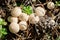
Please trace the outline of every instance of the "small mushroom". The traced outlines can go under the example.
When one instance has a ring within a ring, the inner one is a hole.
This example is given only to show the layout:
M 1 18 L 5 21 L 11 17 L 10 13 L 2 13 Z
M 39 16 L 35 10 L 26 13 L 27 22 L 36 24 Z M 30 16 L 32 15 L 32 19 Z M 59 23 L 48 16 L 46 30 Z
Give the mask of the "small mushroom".
M 9 26 L 9 31 L 12 33 L 18 33 L 19 31 L 19 24 L 18 24 L 14 22 L 12 22 Z
M 34 15 L 35 14 L 31 14 L 29 17 L 29 23 L 34 24 L 38 23 L 39 19 L 39 17 Z
M 47 8 L 50 9 L 54 9 L 55 6 L 53 2 L 48 2 L 47 4 Z
M 20 23 L 19 21 L 20 30 L 24 31 L 25 30 L 27 29 L 27 23 L 25 21 L 21 21 Z
M 50 23 L 51 25 L 55 25 L 55 21 L 52 19 L 51 18 Z
M 11 14 L 12 16 L 17 17 L 22 13 L 22 12 L 20 7 L 16 7 L 12 9 Z
M 35 10 L 35 15 L 40 16 L 44 16 L 46 12 L 46 10 L 45 9 L 41 7 L 37 7 Z
M 18 22 L 18 18 L 17 17 L 13 17 L 9 16 L 8 19 L 9 22 L 16 22 L 17 23 Z
M 22 13 L 21 15 L 20 13 L 19 20 L 24 21 L 28 21 L 29 15 L 28 15 L 24 13 Z

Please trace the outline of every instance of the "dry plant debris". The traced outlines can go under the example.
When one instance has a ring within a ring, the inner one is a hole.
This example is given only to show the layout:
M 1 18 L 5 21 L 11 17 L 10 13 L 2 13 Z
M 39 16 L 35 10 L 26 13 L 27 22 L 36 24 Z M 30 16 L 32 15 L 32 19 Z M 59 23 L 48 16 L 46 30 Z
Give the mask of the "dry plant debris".
M 8 24 L 4 23 L 7 25 L 4 26 L 3 24 L 4 28 L 6 28 L 7 31 L 3 30 L 3 32 L 7 32 L 7 34 L 3 36 L 6 36 L 4 38 L 0 37 L 0 40 L 60 40 L 60 1 L 58 0 L 0 0 L 0 18 L 4 19 L 7 23 Z M 1 29 L 1 25 L 0 27 Z

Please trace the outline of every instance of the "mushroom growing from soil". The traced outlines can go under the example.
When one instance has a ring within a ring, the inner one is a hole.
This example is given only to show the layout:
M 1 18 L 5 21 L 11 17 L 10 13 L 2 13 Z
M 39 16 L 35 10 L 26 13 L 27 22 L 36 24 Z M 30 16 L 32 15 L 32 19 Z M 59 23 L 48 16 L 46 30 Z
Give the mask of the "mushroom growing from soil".
M 35 10 L 35 15 L 40 16 L 44 16 L 46 12 L 46 10 L 45 9 L 41 7 L 37 7 Z
M 22 13 L 21 15 L 20 13 L 19 20 L 24 21 L 28 21 L 29 15 L 28 15 L 24 13 Z
M 55 6 L 53 2 L 48 2 L 47 4 L 47 8 L 50 9 L 54 9 Z
M 27 25 L 26 21 L 23 21 L 19 22 L 20 31 L 21 30 L 23 31 L 27 29 Z
M 16 22 L 17 23 L 18 22 L 18 18 L 16 17 L 9 16 L 8 19 L 9 22 Z
M 9 31 L 12 33 L 18 33 L 19 31 L 19 24 L 18 24 L 14 22 L 12 22 L 9 26 Z
M 22 12 L 20 7 L 16 7 L 12 9 L 11 14 L 12 16 L 17 17 L 22 13 Z
M 38 23 L 39 19 L 39 17 L 34 15 L 35 14 L 31 14 L 29 17 L 29 23 L 34 24 Z

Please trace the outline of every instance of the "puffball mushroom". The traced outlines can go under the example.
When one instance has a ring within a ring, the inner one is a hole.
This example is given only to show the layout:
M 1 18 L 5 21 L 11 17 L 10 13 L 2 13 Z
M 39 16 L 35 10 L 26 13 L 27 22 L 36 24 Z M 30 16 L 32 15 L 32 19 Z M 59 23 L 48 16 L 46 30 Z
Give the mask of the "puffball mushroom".
M 22 13 L 21 15 L 20 13 L 19 20 L 24 21 L 28 21 L 29 15 L 28 15 L 24 13 Z
M 9 16 L 8 19 L 9 22 L 16 22 L 17 23 L 18 22 L 18 18 L 17 17 L 13 17 Z
M 29 17 L 29 23 L 34 24 L 38 23 L 39 19 L 39 17 L 34 15 L 35 14 L 31 14 Z
M 53 25 L 55 25 L 55 21 L 52 19 L 51 18 L 50 23 Z
M 27 25 L 26 21 L 21 21 L 20 23 L 19 21 L 20 30 L 22 30 L 22 31 L 27 29 Z
M 9 26 L 9 31 L 12 33 L 18 33 L 19 31 L 19 24 L 18 24 L 14 22 L 12 22 Z
M 41 7 L 37 7 L 35 10 L 35 15 L 40 16 L 44 16 L 46 12 L 46 10 L 45 9 Z
M 55 6 L 53 2 L 48 2 L 47 5 L 48 10 L 49 9 L 53 9 Z
M 12 9 L 11 14 L 12 16 L 17 17 L 22 13 L 22 12 L 20 7 L 16 7 Z

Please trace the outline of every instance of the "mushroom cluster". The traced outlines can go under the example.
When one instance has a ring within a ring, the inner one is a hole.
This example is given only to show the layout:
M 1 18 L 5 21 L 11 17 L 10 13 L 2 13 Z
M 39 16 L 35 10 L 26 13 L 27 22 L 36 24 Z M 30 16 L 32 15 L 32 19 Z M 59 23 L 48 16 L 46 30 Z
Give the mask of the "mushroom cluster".
M 20 7 L 16 7 L 14 8 L 13 8 L 11 12 L 11 16 L 8 17 L 8 21 L 10 22 L 9 29 L 11 33 L 18 33 L 19 31 L 20 30 L 25 31 L 23 30 L 27 30 L 28 26 L 27 22 L 29 22 L 31 24 L 35 24 L 39 22 L 39 16 L 44 16 L 46 12 L 46 10 L 45 9 L 41 7 L 37 7 L 35 11 L 36 12 L 29 15 L 25 13 L 23 13 Z
M 16 7 L 12 9 L 11 14 L 13 16 L 9 16 L 8 19 L 9 23 L 10 21 L 9 29 L 11 33 L 18 33 L 20 29 L 21 30 L 26 30 L 27 28 L 27 21 L 29 16 L 27 14 L 23 13 L 22 12 L 21 8 L 20 7 Z

